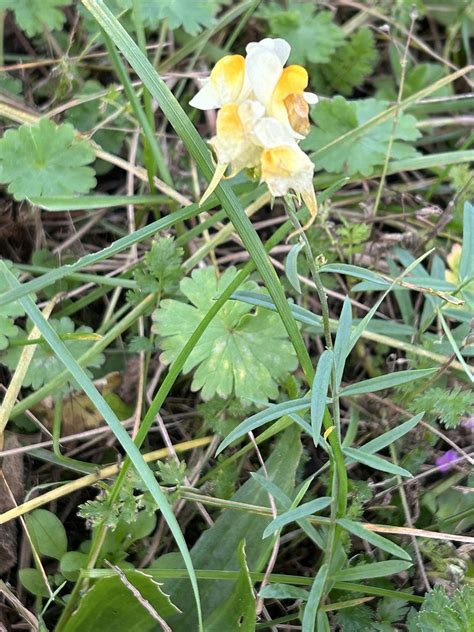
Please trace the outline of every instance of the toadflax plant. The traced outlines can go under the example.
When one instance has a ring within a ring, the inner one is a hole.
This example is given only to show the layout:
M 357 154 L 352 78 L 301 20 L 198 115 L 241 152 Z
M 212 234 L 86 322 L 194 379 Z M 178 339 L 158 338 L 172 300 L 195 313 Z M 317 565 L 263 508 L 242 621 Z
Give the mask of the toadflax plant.
M 205 84 L 189 103 L 200 110 L 219 109 L 216 124 L 216 135 L 209 141 L 217 159 L 215 174 L 201 201 L 208 199 L 230 165 L 231 177 L 245 168 L 266 183 L 273 197 L 283 196 L 292 191 L 305 202 L 310 212 L 312 222 L 317 215 L 317 205 L 313 182 L 314 165 L 298 144 L 309 131 L 309 104 L 317 103 L 317 95 L 304 91 L 308 85 L 308 74 L 305 68 L 299 65 L 284 66 L 290 56 L 291 46 L 284 40 L 267 38 L 257 43 L 249 43 L 246 48 L 247 56 L 229 54 L 218 61 Z

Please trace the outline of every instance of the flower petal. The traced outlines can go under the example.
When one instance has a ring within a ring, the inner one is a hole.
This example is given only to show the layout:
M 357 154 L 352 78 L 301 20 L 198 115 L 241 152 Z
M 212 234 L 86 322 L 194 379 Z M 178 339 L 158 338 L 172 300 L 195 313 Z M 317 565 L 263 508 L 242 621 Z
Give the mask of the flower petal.
M 191 106 L 204 110 L 212 109 L 216 109 L 230 103 L 237 103 L 241 99 L 245 81 L 245 59 L 240 55 L 228 55 L 219 60 L 214 67 L 207 82 L 203 87 L 190 102 Z

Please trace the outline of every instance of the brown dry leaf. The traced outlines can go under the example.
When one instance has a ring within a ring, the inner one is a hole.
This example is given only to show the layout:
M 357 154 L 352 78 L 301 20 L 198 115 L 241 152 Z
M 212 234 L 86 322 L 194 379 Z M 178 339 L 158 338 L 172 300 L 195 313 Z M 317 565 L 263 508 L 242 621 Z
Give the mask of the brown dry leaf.
M 14 503 L 11 499 L 10 490 L 18 503 L 21 503 L 23 496 L 23 485 L 24 479 L 23 458 L 23 454 L 12 454 L 4 457 L 2 461 L 0 473 L 0 514 L 5 512 L 14 507 Z M 6 572 L 16 565 L 17 559 L 17 524 L 13 521 L 0 526 L 0 575 Z M 20 443 L 15 435 L 9 433 L 5 433 L 5 437 L 4 450 L 20 447 Z

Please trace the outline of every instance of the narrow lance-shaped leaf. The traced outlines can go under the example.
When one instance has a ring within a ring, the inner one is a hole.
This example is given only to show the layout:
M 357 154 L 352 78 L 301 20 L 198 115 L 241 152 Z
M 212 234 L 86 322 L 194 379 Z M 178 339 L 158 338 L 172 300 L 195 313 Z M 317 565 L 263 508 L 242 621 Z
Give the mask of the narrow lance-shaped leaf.
M 344 518 L 337 520 L 337 524 L 354 535 L 399 558 L 411 561 L 411 557 L 405 550 L 388 539 L 373 532 L 364 527 L 363 524 Z
M 296 508 L 282 514 L 276 518 L 268 525 L 263 534 L 264 539 L 276 531 L 283 528 L 285 526 L 290 523 L 309 516 L 324 509 L 330 505 L 331 501 L 331 497 L 323 497 L 303 504 Z
M 321 428 L 322 422 L 326 406 L 326 401 L 330 378 L 333 365 L 334 356 L 332 350 L 325 350 L 321 356 L 318 363 L 316 372 L 312 387 L 311 400 L 311 419 L 313 442 L 317 447 Z
M 416 426 L 420 422 L 424 415 L 423 411 L 400 425 L 368 442 L 360 447 L 359 451 L 365 452 L 369 454 L 372 454 L 383 449 L 402 437 Z
M 231 432 L 227 436 L 221 443 L 216 452 L 216 456 L 219 454 L 234 441 L 245 435 L 249 432 L 254 430 L 266 423 L 280 418 L 293 412 L 298 412 L 307 408 L 311 405 L 309 398 L 301 398 L 279 404 L 273 405 L 262 411 L 253 415 L 245 420 L 240 424 Z
M 302 632 L 314 632 L 318 607 L 321 600 L 328 572 L 328 566 L 324 563 L 320 568 L 313 582 L 305 609 L 302 624 Z
M 412 474 L 405 469 L 379 456 L 361 451 L 362 450 L 347 447 L 342 449 L 345 455 L 353 460 L 379 471 L 390 473 L 396 475 L 412 478 Z
M 301 287 L 300 282 L 298 276 L 297 266 L 298 260 L 298 255 L 304 244 L 300 242 L 292 246 L 292 247 L 286 258 L 285 265 L 285 272 L 289 282 L 295 290 L 299 293 L 301 293 Z
M 337 572 L 330 578 L 335 581 L 344 581 L 348 582 L 388 576 L 389 575 L 396 574 L 408 569 L 413 565 L 409 562 L 394 560 L 387 561 L 365 564 L 361 564 L 352 568 L 348 567 Z
M 341 389 L 341 396 L 351 396 L 374 392 L 385 389 L 390 388 L 419 379 L 427 377 L 435 372 L 436 368 L 421 369 L 401 371 L 368 379 Z
M 347 351 L 349 347 L 349 342 L 351 333 L 352 319 L 352 309 L 350 299 L 345 297 L 339 320 L 338 328 L 334 345 L 334 362 L 336 370 L 336 388 L 339 389 L 347 356 L 348 355 Z

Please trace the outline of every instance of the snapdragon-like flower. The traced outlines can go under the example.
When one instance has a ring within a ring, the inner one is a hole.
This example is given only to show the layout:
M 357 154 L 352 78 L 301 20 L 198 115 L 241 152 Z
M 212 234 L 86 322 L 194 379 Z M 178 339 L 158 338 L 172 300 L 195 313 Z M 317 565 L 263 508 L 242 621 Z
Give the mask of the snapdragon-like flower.
M 215 174 L 203 197 L 202 202 L 211 194 L 229 167 L 231 177 L 243 169 L 252 169 L 267 185 L 273 196 L 281 196 L 293 191 L 307 204 L 313 222 L 317 212 L 316 198 L 312 182 L 314 166 L 310 159 L 300 148 L 298 143 L 309 131 L 309 106 L 317 101 L 316 95 L 305 91 L 308 84 L 308 73 L 302 66 L 292 65 L 285 68 L 291 49 L 286 40 L 266 38 L 257 43 L 250 43 L 246 48 L 247 56 L 230 55 L 219 60 L 201 89 L 189 103 L 201 110 L 218 109 L 215 136 L 210 140 L 217 162 Z

